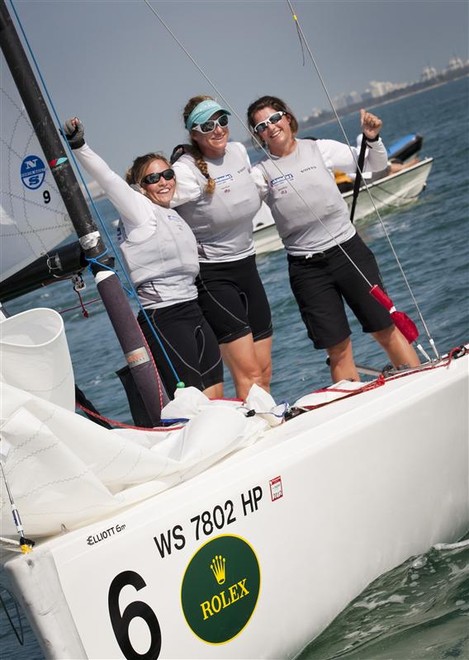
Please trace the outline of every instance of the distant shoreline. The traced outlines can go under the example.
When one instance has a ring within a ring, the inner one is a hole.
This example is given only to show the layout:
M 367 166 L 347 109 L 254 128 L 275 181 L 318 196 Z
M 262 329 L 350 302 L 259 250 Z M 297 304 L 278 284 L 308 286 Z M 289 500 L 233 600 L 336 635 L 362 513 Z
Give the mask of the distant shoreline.
M 405 88 L 374 99 L 368 99 L 369 103 L 364 100 L 360 102 L 344 107 L 337 111 L 338 117 L 344 117 L 359 111 L 362 108 L 372 109 L 383 106 L 398 100 L 428 91 L 469 76 L 469 67 L 464 67 L 459 74 L 455 71 L 453 76 L 442 79 L 441 77 L 427 83 L 416 83 Z M 316 121 L 314 118 L 304 121 L 298 121 L 299 129 L 299 133 L 311 129 L 326 125 L 336 121 L 336 115 L 331 111 L 325 111 L 326 117 L 318 117 Z M 252 149 L 252 144 L 249 139 L 243 143 L 248 149 Z
M 391 93 L 375 99 L 368 99 L 369 103 L 364 100 L 354 104 L 344 107 L 337 111 L 339 117 L 348 115 L 358 111 L 363 107 L 370 108 L 376 108 L 404 98 L 412 96 L 444 85 L 469 76 L 469 67 L 465 67 L 460 71 L 459 76 L 455 71 L 453 76 L 442 79 L 441 77 L 433 81 L 426 83 L 418 83 L 409 86 L 401 90 L 392 92 Z M 327 118 L 322 119 L 318 117 L 318 121 L 308 120 L 299 123 L 299 130 L 303 131 L 311 128 L 327 124 L 335 120 L 335 114 L 331 111 L 327 111 Z

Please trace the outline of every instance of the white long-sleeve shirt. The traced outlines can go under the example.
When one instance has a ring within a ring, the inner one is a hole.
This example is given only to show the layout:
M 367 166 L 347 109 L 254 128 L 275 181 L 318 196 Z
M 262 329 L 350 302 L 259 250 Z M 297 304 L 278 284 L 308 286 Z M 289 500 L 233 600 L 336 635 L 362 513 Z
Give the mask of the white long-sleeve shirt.
M 205 159 L 210 176 L 215 180 L 216 185 L 213 194 L 206 194 L 205 189 L 207 181 L 198 168 L 192 156 L 188 154 L 181 156 L 173 165 L 176 175 L 176 193 L 172 203 L 191 228 L 197 238 L 200 262 L 219 262 L 240 260 L 255 253 L 253 237 L 253 219 L 261 205 L 260 197 L 251 174 L 251 165 L 245 148 L 241 143 L 229 142 L 226 148 L 225 154 L 219 159 Z
M 350 221 L 348 207 L 336 185 L 332 171 L 336 169 L 351 171 L 355 166 L 355 160 L 348 145 L 332 140 L 319 140 L 297 139 L 295 151 L 286 156 L 265 158 L 252 169 L 260 194 L 271 209 L 276 225 L 288 254 L 299 255 L 324 251 L 351 238 L 357 232 Z M 381 170 L 386 167 L 387 153 L 381 139 L 370 144 L 366 155 L 364 168 L 371 170 Z M 359 151 L 352 146 L 356 159 Z
M 187 224 L 174 209 L 165 208 L 154 203 L 141 193 L 133 189 L 117 174 L 113 171 L 101 157 L 86 144 L 74 152 L 81 165 L 99 184 L 121 215 L 121 221 L 119 234 L 120 248 L 132 281 L 136 288 L 142 305 L 147 308 L 157 308 L 197 299 L 197 290 L 194 282 L 199 270 L 196 240 L 191 230 Z

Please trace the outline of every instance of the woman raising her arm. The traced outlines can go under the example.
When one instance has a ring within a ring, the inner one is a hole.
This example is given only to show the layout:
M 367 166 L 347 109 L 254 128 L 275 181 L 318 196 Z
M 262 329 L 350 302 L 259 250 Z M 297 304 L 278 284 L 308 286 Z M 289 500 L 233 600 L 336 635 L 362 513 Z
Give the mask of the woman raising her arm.
M 327 349 L 333 382 L 344 379 L 359 380 L 352 352 L 351 334 L 344 303 L 350 307 L 366 332 L 370 333 L 387 353 L 394 367 L 419 366 L 419 359 L 414 349 L 394 325 L 389 313 L 369 293 L 369 287 L 362 274 L 372 283 L 383 287 L 375 257 L 358 235 L 349 218 L 348 208 L 339 191 L 331 173 L 335 169 L 352 172 L 356 162 L 348 145 L 332 140 L 297 139 L 298 123 L 293 113 L 281 99 L 273 96 L 263 96 L 250 105 L 247 112 L 249 124 L 254 135 L 271 154 L 253 168 L 262 196 L 270 207 L 278 230 L 287 251 L 290 283 L 308 333 L 316 349 Z M 364 167 L 368 170 L 382 170 L 387 165 L 387 154 L 379 135 L 382 122 L 377 116 L 361 110 L 361 126 L 368 148 Z
M 150 153 L 136 158 L 123 180 L 85 143 L 83 126 L 78 118 L 71 118 L 64 124 L 64 133 L 80 164 L 99 184 L 121 215 L 119 231 L 120 248 L 139 299 L 179 378 L 187 386 L 194 386 L 210 397 L 217 398 L 223 396 L 223 366 L 217 341 L 197 302 L 197 289 L 194 283 L 199 271 L 196 241 L 188 225 L 170 205 L 175 191 L 175 174 L 168 161 L 161 153 Z M 156 339 L 142 311 L 139 312 L 138 321 L 148 342 L 168 394 L 172 398 L 178 382 L 159 343 Z

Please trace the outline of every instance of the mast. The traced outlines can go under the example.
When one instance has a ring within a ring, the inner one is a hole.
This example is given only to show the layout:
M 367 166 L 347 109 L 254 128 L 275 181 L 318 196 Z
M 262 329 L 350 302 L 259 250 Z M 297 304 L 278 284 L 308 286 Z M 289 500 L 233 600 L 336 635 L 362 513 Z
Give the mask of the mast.
M 148 353 L 141 330 L 117 276 L 110 268 L 113 264 L 113 259 L 99 257 L 105 252 L 105 246 L 93 219 L 46 103 L 22 45 L 4 0 L 0 0 L 0 45 L 28 114 L 77 235 L 86 259 L 92 260 L 100 258 L 100 263 L 93 261 L 92 268 L 98 290 L 117 336 L 138 391 L 152 425 L 157 425 L 161 418 L 161 408 L 168 399 L 155 365 Z

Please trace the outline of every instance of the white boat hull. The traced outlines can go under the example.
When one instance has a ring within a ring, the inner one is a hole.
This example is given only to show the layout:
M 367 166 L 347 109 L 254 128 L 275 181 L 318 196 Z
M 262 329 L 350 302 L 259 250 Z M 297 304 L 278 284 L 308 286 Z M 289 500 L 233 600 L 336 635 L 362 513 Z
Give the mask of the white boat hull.
M 371 199 L 366 189 L 362 187 L 359 193 L 355 213 L 355 221 L 359 221 L 375 211 L 375 206 L 378 211 L 400 207 L 416 200 L 425 187 L 433 162 L 433 158 L 425 158 L 414 165 L 372 183 L 368 185 L 368 190 L 371 194 Z M 352 203 L 353 191 L 343 194 L 350 209 Z
M 134 658 L 152 648 L 151 658 L 289 658 L 321 631 L 376 577 L 439 542 L 455 541 L 469 529 L 469 435 L 467 409 L 469 356 L 465 356 L 447 366 L 387 381 L 383 385 L 301 415 L 267 432 L 263 440 L 234 454 L 198 476 L 107 519 L 37 545 L 30 554 L 15 557 L 5 566 L 48 658 Z M 219 585 L 210 564 L 214 558 L 225 563 L 225 582 Z
M 433 158 L 425 158 L 414 165 L 368 185 L 368 190 L 364 187 L 360 188 L 354 215 L 354 223 L 358 224 L 365 218 L 373 213 L 403 206 L 417 199 L 425 187 L 433 162 Z M 256 219 L 254 233 L 256 252 L 259 255 L 280 249 L 282 244 L 271 215 L 268 211 L 263 211 L 261 216 Z M 352 203 L 353 191 L 342 194 L 350 209 Z

